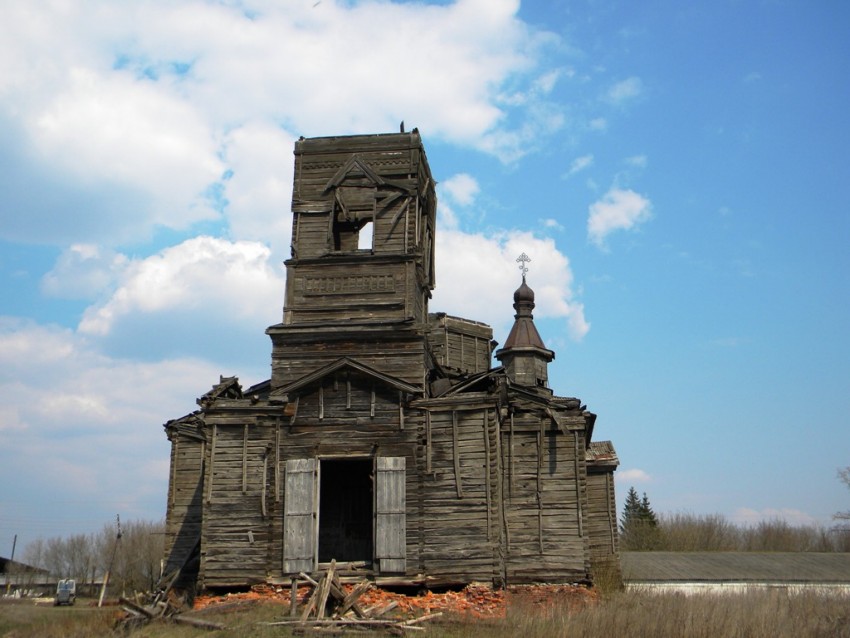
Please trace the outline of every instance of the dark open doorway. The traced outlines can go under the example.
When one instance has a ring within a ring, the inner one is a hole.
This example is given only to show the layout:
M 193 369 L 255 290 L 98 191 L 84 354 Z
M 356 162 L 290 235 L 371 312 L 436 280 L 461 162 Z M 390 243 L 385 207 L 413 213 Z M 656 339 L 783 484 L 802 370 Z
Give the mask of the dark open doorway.
M 373 463 L 371 459 L 344 460 L 321 460 L 320 474 L 319 529 L 319 562 L 340 561 L 371 561 L 373 554 Z

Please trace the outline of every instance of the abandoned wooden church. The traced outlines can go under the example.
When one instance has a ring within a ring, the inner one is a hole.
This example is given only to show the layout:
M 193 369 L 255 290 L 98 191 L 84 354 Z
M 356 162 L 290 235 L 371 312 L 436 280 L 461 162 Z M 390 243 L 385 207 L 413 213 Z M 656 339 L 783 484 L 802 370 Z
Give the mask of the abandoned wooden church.
M 489 325 L 428 310 L 435 283 L 435 236 L 437 205 L 434 182 L 417 130 L 407 133 L 300 139 L 295 146 L 292 253 L 286 264 L 287 276 L 282 322 L 266 329 L 272 343 L 271 379 L 249 388 L 224 376 L 198 400 L 200 410 L 164 424 L 171 446 L 166 541 L 167 578 L 207 588 L 281 582 L 335 559 L 380 582 L 429 586 L 484 581 L 498 585 L 537 582 L 574 582 L 591 579 L 602 566 L 619 567 L 613 473 L 619 462 L 610 441 L 592 442 L 596 417 L 575 398 L 557 397 L 548 385 L 547 367 L 556 354 L 546 348 L 533 322 L 534 294 L 524 279 L 514 295 L 515 324 L 500 350 Z

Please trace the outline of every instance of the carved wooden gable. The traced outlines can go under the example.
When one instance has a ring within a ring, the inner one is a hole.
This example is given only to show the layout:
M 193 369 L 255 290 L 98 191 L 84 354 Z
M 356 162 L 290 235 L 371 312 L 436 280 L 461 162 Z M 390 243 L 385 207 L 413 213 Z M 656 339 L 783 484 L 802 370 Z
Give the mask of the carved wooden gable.
M 369 250 L 379 252 L 403 249 L 407 242 L 392 241 L 395 231 L 406 229 L 406 225 L 398 225 L 413 200 L 410 188 L 397 181 L 384 179 L 360 155 L 353 155 L 325 185 L 324 193 L 332 196 L 333 203 L 329 223 L 328 243 L 331 250 L 341 252 L 349 252 L 357 250 Z

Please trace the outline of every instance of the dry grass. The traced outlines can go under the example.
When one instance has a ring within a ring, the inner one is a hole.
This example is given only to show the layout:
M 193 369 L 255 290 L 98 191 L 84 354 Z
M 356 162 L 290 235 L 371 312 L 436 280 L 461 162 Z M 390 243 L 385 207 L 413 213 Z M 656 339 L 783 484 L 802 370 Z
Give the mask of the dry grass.
M 503 623 L 488 628 L 488 636 L 500 637 L 547 638 L 554 636 L 568 636 L 572 638 L 607 636 L 634 636 L 707 638 L 726 637 L 767 638 L 816 637 L 833 638 L 850 637 L 850 601 L 846 598 L 804 594 L 790 595 L 774 591 L 753 591 L 743 595 L 703 595 L 657 594 L 633 592 L 623 592 L 610 595 L 599 604 L 571 614 L 553 607 L 544 613 L 531 613 L 527 610 L 514 610 Z M 459 627 L 445 634 L 458 638 L 472 638 L 479 633 L 476 627 Z
M 850 599 L 819 594 L 788 594 L 777 591 L 754 591 L 741 595 L 700 595 L 656 594 L 626 591 L 607 594 L 599 603 L 578 609 L 573 605 L 514 605 L 505 619 L 481 621 L 448 618 L 428 627 L 425 635 L 453 638 L 507 637 L 520 636 L 524 638 L 632 636 L 712 638 L 719 637 L 774 638 L 809 637 L 850 638 Z M 116 609 L 97 610 L 81 606 L 70 608 L 36 607 L 30 602 L 8 603 L 0 603 L 0 635 L 5 638 L 64 637 L 77 638 L 112 635 Z M 160 623 L 154 623 L 125 635 L 131 638 L 186 638 L 200 636 L 215 638 L 283 638 L 292 635 L 286 628 L 258 625 L 285 616 L 285 607 L 277 603 L 259 602 L 255 604 L 206 611 L 200 617 L 225 624 L 227 629 L 220 631 L 204 631 L 189 627 Z
M 89 606 L 88 601 L 79 599 L 74 606 L 55 607 L 50 603 L 36 605 L 32 600 L 0 600 L 0 635 L 4 638 L 86 638 L 109 635 L 119 612 L 117 608 L 100 608 Z

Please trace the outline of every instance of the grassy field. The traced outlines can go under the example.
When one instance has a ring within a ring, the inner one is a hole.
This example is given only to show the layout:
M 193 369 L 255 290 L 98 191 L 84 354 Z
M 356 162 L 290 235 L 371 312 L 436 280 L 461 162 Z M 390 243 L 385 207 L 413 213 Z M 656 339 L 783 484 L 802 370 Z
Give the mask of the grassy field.
M 600 603 L 571 614 L 557 604 L 547 608 L 515 606 L 510 609 L 506 618 L 498 620 L 469 620 L 445 617 L 428 625 L 420 635 L 453 638 L 479 638 L 483 635 L 497 637 L 549 638 L 553 636 L 590 637 L 606 636 L 791 638 L 798 637 L 850 638 L 850 598 L 811 594 L 788 595 L 780 591 L 753 592 L 742 595 L 702 595 L 687 597 L 682 595 L 623 592 L 606 595 Z M 83 638 L 114 635 L 113 629 L 120 612 L 116 607 L 94 608 L 81 599 L 74 607 L 55 608 L 49 605 L 35 605 L 29 601 L 0 602 L 0 636 L 11 638 Z M 120 635 L 136 638 L 186 638 L 204 635 L 212 638 L 285 637 L 292 635 L 288 629 L 260 624 L 283 617 L 287 611 L 280 603 L 258 602 L 254 604 L 209 609 L 196 616 L 226 625 L 223 631 L 209 631 L 171 624 L 154 623 Z

